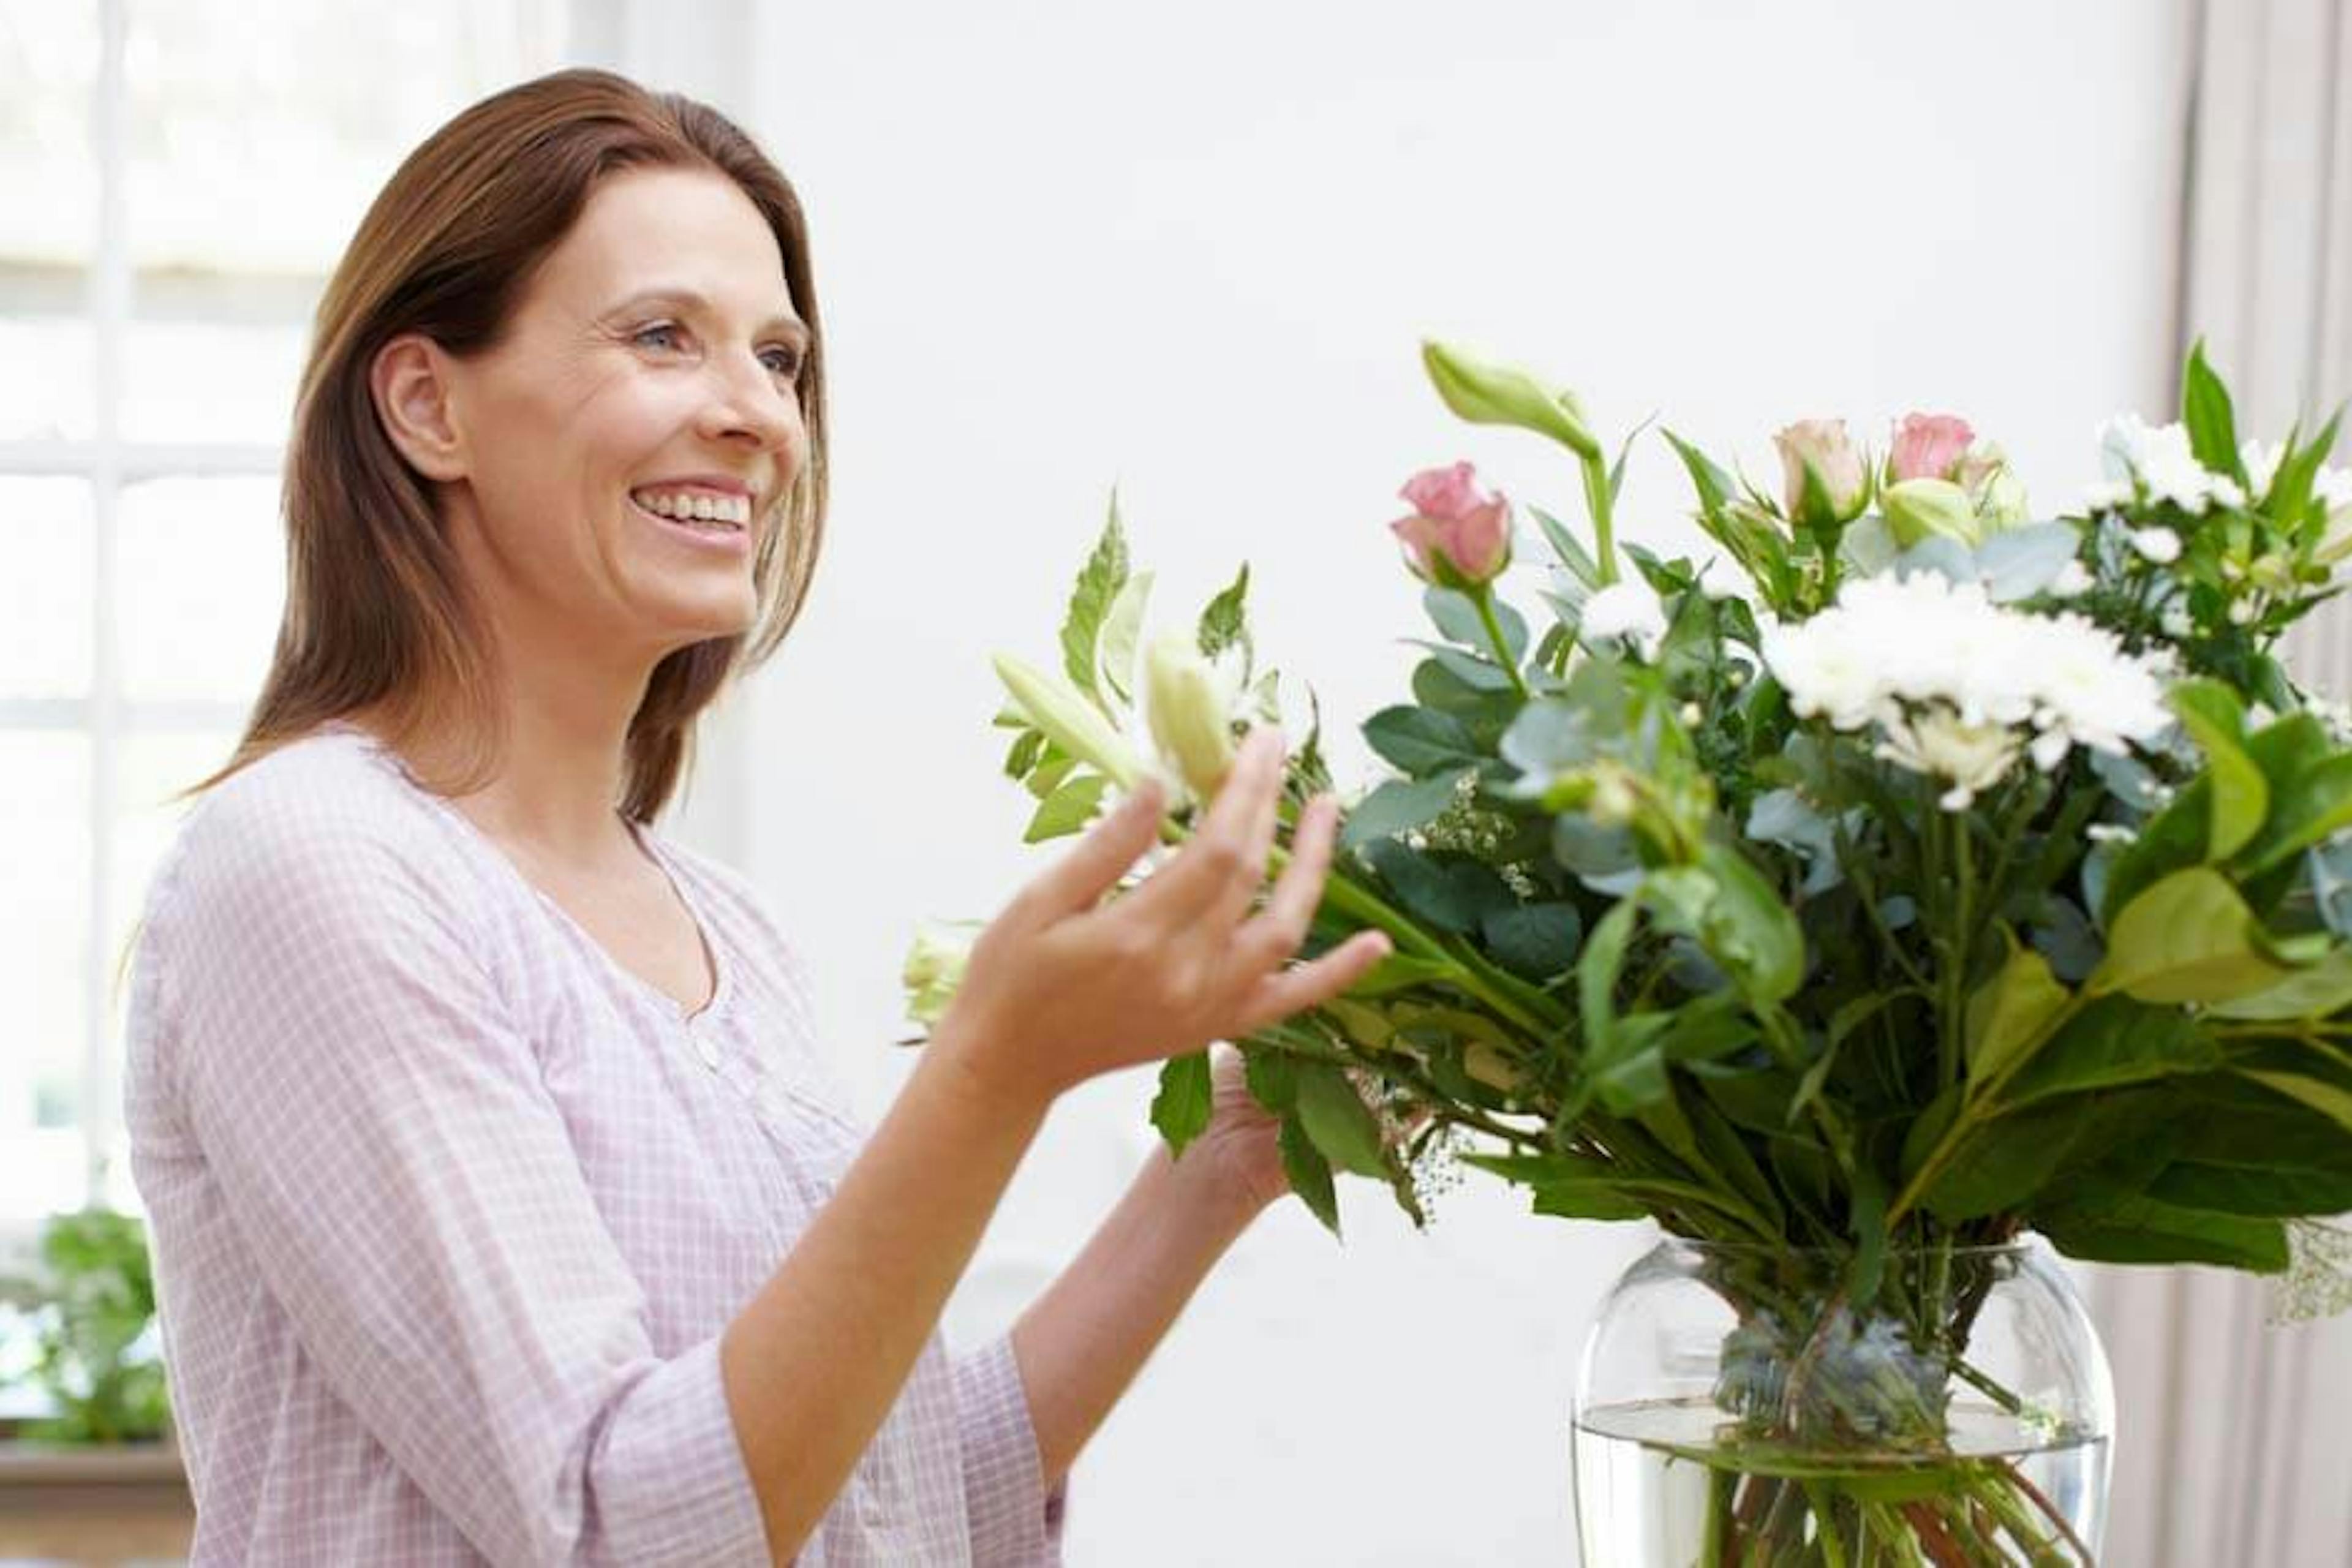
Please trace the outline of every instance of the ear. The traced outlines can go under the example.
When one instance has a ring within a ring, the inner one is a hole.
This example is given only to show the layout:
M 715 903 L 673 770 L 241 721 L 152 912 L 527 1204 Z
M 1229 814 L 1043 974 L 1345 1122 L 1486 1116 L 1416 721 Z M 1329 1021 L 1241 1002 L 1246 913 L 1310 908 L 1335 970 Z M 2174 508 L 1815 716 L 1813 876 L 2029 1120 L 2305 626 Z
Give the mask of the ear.
M 371 367 L 370 384 L 376 413 L 385 433 L 410 465 L 427 479 L 446 482 L 465 478 L 467 463 L 454 412 L 452 363 L 445 350 L 420 332 L 407 332 L 394 338 L 379 350 Z

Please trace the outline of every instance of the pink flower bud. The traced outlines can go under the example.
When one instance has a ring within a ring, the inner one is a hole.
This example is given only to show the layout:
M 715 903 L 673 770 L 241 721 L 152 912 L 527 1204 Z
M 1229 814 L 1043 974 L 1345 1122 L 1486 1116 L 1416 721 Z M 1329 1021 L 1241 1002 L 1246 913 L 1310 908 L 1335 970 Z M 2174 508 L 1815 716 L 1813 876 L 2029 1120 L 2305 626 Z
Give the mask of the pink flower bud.
M 1471 463 L 1462 462 L 1417 473 L 1400 492 L 1414 509 L 1414 513 L 1390 525 L 1404 545 L 1415 573 L 1425 579 L 1455 587 L 1472 587 L 1492 581 L 1507 563 L 1511 546 L 1507 500 L 1498 492 L 1488 494 L 1480 489 Z
M 1956 416 L 1915 414 L 1906 416 L 1895 433 L 1888 458 L 1890 483 L 1920 479 L 1952 479 L 1974 437 L 1967 421 Z

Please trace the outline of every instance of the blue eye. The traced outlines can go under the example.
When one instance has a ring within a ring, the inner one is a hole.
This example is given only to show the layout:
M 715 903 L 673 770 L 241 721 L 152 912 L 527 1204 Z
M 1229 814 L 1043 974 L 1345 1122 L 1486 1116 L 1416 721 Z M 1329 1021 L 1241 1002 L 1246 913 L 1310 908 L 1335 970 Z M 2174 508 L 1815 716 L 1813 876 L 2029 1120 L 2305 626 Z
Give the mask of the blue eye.
M 656 337 L 667 337 L 674 340 L 680 330 L 675 324 L 664 322 L 653 324 L 639 330 L 633 336 L 634 342 L 643 344 Z M 657 344 L 653 346 L 675 346 L 671 344 Z
M 802 363 L 801 357 L 797 351 L 784 346 L 763 353 L 762 359 L 775 374 L 786 380 L 796 380 Z

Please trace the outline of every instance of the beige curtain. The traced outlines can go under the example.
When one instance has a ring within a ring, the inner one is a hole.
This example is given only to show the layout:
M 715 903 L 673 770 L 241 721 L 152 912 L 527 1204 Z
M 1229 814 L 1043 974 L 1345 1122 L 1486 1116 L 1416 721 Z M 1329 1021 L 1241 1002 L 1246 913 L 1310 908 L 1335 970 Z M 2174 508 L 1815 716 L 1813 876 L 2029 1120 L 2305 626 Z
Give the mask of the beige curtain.
M 2345 1568 L 2352 1563 L 2352 1319 L 2271 1326 L 2267 1284 L 2219 1270 L 2091 1270 L 2090 1297 L 2114 1363 L 2121 1416 L 2105 1562 L 2127 1568 Z M 2191 10 L 2196 77 L 2191 100 L 2179 333 L 2182 350 L 2199 333 L 2237 396 L 2241 432 L 2275 439 L 2298 417 L 2307 430 L 2352 394 L 2352 0 L 2204 0 Z M 2352 611 L 2340 601 L 2324 607 L 2288 637 L 2287 658 L 2300 679 L 2339 699 L 2352 695 Z M 2352 463 L 2352 429 L 2335 460 Z

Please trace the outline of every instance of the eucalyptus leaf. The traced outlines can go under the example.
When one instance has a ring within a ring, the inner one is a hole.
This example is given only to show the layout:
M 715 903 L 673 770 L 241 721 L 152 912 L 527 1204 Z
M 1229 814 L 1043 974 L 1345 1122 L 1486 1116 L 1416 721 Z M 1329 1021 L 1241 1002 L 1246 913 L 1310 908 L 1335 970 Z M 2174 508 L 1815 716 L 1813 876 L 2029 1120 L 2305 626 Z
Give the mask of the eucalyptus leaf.
M 1507 969 L 1528 979 L 1546 983 L 1566 973 L 1573 965 L 1582 939 L 1582 916 L 1575 904 L 1564 902 L 1537 902 L 1495 910 L 1484 916 L 1479 934 L 1490 953 Z
M 2082 545 L 2082 535 L 2074 524 L 2059 521 L 2026 524 L 1994 534 L 1975 550 L 1976 571 L 1986 585 L 1988 596 L 1996 604 L 2018 603 L 2046 592 L 2076 559 Z
M 1423 607 L 1443 636 L 1490 659 L 1496 652 L 1472 596 L 1465 593 L 1433 584 L 1423 591 Z M 1525 657 L 1529 635 L 1526 621 L 1511 605 L 1496 596 L 1489 603 L 1504 635 L 1508 661 L 1516 665 Z
M 1454 801 L 1460 781 L 1472 770 L 1457 767 L 1422 780 L 1391 780 L 1383 783 L 1349 812 L 1339 839 L 1341 849 L 1349 849 L 1423 826 L 1442 814 Z
M 1480 760 L 1475 742 L 1465 725 L 1452 714 L 1419 706 L 1399 705 L 1381 710 L 1363 723 L 1360 731 L 1372 751 L 1408 774 L 1419 777 L 1444 769 L 1474 765 Z

